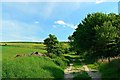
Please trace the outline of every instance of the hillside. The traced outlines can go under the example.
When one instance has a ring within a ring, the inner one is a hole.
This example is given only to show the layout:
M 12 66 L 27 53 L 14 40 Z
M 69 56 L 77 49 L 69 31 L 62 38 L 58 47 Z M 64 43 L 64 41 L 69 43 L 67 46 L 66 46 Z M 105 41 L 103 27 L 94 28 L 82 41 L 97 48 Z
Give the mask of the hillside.
M 64 77 L 64 73 L 62 68 L 54 63 L 51 58 L 47 57 L 39 56 L 30 56 L 14 57 L 18 54 L 21 55 L 23 54 L 30 55 L 31 53 L 36 51 L 42 54 L 46 53 L 46 50 L 41 49 L 37 48 L 30 48 L 30 45 L 29 47 L 21 45 L 20 46 L 18 42 L 18 46 L 16 43 L 16 46 L 14 45 L 0 46 L 2 49 L 2 66 L 3 64 L 2 69 L 2 77 L 5 78 L 62 78 Z

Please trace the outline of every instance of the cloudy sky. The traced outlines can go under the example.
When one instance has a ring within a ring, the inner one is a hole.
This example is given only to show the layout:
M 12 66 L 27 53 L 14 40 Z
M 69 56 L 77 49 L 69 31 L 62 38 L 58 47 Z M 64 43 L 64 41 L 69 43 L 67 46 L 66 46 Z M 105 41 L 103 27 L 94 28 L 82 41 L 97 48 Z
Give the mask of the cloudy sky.
M 117 1 L 115 2 L 103 2 L 106 0 L 98 0 L 94 2 L 4 2 L 0 3 L 1 6 L 0 11 L 3 13 L 0 13 L 0 24 L 2 24 L 0 30 L 3 33 L 0 33 L 0 36 L 2 36 L 2 38 L 0 41 L 42 41 L 46 38 L 47 38 L 49 34 L 53 34 L 57 36 L 58 40 L 63 41 L 67 41 L 67 37 L 72 34 L 77 26 L 81 21 L 88 13 L 101 12 L 108 13 L 112 12 L 114 13 L 118 13 L 118 5 Z

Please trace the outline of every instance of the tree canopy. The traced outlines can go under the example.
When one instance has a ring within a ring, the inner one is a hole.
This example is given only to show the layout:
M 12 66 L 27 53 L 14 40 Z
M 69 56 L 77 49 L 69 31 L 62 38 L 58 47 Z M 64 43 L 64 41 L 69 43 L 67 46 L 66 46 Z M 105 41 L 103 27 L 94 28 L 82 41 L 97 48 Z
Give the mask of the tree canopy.
M 49 37 L 44 40 L 44 44 L 48 47 L 47 48 L 48 53 L 52 53 L 54 50 L 55 49 L 57 48 L 59 41 L 58 41 L 56 36 L 51 34 L 49 34 Z
M 120 43 L 120 15 L 119 15 L 112 13 L 108 14 L 100 13 L 94 13 L 92 14 L 88 14 L 82 21 L 78 26 L 78 27 L 75 32 L 74 32 L 72 36 L 73 42 L 74 44 L 73 45 L 79 53 L 80 52 L 88 52 L 89 54 L 93 54 L 92 57 L 93 55 L 98 56 L 102 56 L 109 57 L 111 56 L 120 54 L 118 51 L 120 51 L 119 46 L 118 46 Z
M 58 55 L 62 54 L 63 52 L 62 48 L 58 40 L 57 41 L 57 37 L 55 35 L 49 34 L 49 37 L 44 40 L 44 44 L 45 44 L 47 48 L 47 52 L 50 53 L 52 53 Z

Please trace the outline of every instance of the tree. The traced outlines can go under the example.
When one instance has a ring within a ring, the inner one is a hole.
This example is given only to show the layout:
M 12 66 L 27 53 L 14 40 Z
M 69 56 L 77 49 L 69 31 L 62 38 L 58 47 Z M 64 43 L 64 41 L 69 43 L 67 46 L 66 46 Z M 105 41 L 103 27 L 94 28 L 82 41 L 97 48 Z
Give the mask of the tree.
M 96 25 L 101 26 L 103 25 L 103 22 L 107 20 L 107 15 L 105 14 L 99 13 L 95 13 L 93 14 L 88 14 L 86 18 L 85 16 L 85 19 L 79 24 L 77 29 L 76 30 L 73 34 L 72 36 L 74 40 L 74 45 L 76 49 L 77 50 L 83 52 L 87 52 L 85 51 L 90 52 L 91 52 L 91 53 L 96 51 L 92 50 L 93 49 L 94 49 L 96 42 L 95 43 L 96 39 L 96 32 L 94 28 Z
M 58 54 L 56 55 L 62 54 L 62 52 L 58 39 L 57 41 L 57 37 L 55 35 L 49 34 L 49 37 L 44 40 L 44 44 L 45 44 L 47 48 L 47 52 L 49 53 Z
M 110 14 L 98 13 L 94 13 L 92 14 L 88 14 L 87 17 L 85 17 L 82 21 L 78 26 L 78 27 L 75 32 L 74 32 L 72 36 L 73 38 L 73 44 L 74 42 L 73 46 L 77 49 L 75 50 L 82 52 L 78 54 L 80 54 L 85 52 L 88 55 L 92 55 L 93 58 L 98 57 L 105 56 L 106 51 L 108 51 L 107 53 L 111 52 L 111 53 L 113 57 L 113 55 L 116 55 L 112 53 L 116 50 L 117 51 L 119 51 L 119 48 L 116 48 L 117 45 L 119 45 L 120 35 L 120 15 L 115 14 L 111 13 Z M 110 55 L 109 55 L 106 56 L 112 56 Z
M 56 35 L 49 34 L 49 38 L 46 38 L 44 41 L 45 46 L 46 45 L 48 53 L 52 53 L 55 48 L 57 48 L 59 41 L 58 43 L 57 37 L 54 36 Z
M 74 40 L 72 36 L 70 36 L 68 37 L 70 48 L 69 47 L 70 51 L 74 51 L 75 47 L 74 49 L 73 43 L 74 45 L 73 40 Z
M 119 37 L 117 28 L 116 27 L 112 25 L 111 21 L 106 22 L 106 20 L 103 24 L 103 26 L 99 27 L 101 26 L 96 26 L 95 28 L 97 37 L 97 41 L 96 39 L 97 44 L 95 45 L 99 46 L 99 51 L 105 54 L 102 54 L 102 56 L 108 57 L 108 61 L 110 62 L 110 57 L 115 56 L 119 53 L 116 52 L 117 41 L 116 43 L 116 38 L 118 38 Z

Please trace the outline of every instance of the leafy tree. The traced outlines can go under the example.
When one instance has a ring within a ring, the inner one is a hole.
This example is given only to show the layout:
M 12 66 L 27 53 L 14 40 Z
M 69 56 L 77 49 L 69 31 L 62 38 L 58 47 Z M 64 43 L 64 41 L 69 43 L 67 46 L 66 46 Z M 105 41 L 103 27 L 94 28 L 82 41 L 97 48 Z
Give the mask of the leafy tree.
M 118 38 L 119 37 L 117 28 L 116 27 L 112 25 L 111 21 L 107 21 L 109 22 L 105 22 L 104 21 L 103 26 L 100 27 L 98 26 L 95 27 L 97 38 L 96 42 L 98 43 L 96 44 L 98 48 L 99 45 L 99 51 L 103 53 L 105 53 L 101 55 L 107 57 L 108 57 L 108 61 L 110 62 L 110 57 L 114 56 L 118 54 L 116 51 L 116 47 L 117 43 L 116 42 L 116 38 Z
M 59 54 L 57 55 L 62 54 L 62 50 L 60 46 L 59 41 L 58 41 L 56 36 L 51 34 L 49 34 L 49 37 L 44 40 L 44 44 L 45 44 L 47 48 L 47 51 L 48 53 Z
M 88 14 L 86 18 L 79 24 L 77 29 L 76 30 L 73 34 L 72 36 L 74 40 L 74 45 L 77 49 L 78 50 L 82 52 L 91 51 L 91 49 L 94 49 L 96 42 L 95 43 L 96 37 L 96 32 L 94 28 L 96 25 L 101 26 L 103 25 L 103 22 L 107 20 L 107 18 L 106 14 L 99 13 L 95 13 L 93 14 Z
M 114 52 L 115 50 L 116 52 L 120 50 L 120 48 L 117 48 L 120 42 L 120 15 L 115 14 L 111 13 L 110 14 L 98 13 L 94 13 L 92 14 L 88 14 L 78 26 L 78 27 L 74 33 L 73 33 L 72 37 L 73 41 L 73 46 L 77 49 L 75 50 L 80 52 L 81 53 L 85 53 L 84 52 L 88 55 L 91 55 L 92 57 L 96 56 L 96 57 L 98 56 L 99 57 L 103 56 L 108 57 L 106 56 L 111 56 L 115 55 Z M 106 52 L 111 54 L 112 55 L 105 54 Z M 119 54 L 118 52 L 117 54 Z

